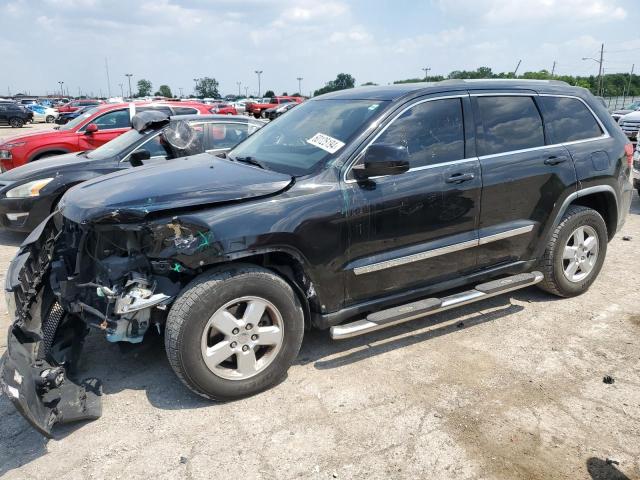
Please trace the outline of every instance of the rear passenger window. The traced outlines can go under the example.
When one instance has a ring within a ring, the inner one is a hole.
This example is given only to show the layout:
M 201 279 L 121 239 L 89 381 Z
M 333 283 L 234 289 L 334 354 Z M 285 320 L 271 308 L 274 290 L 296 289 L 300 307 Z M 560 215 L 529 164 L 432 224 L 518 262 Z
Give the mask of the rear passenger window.
M 409 154 L 410 168 L 414 168 L 462 159 L 465 157 L 464 144 L 464 125 L 460 98 L 428 101 L 421 103 L 412 107 L 395 119 L 375 142 L 377 144 L 381 143 L 406 146 Z
M 593 115 L 580 99 L 561 97 L 543 97 L 539 99 L 542 103 L 545 120 L 552 143 L 561 143 L 580 140 L 602 136 L 603 132 Z
M 479 156 L 488 155 L 537 147 L 545 145 L 543 125 L 541 117 L 532 97 L 524 96 L 492 96 L 490 97 L 477 97 L 477 101 L 482 130 L 478 143 Z

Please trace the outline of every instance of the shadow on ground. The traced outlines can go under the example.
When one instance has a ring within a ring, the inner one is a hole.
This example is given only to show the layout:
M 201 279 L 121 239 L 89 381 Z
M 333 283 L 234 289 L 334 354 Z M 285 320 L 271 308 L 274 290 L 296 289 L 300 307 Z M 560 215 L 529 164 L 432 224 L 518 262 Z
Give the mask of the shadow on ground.
M 606 461 L 595 457 L 591 457 L 586 461 L 587 470 L 592 480 L 632 480 L 627 476 L 616 468 L 616 462 Z

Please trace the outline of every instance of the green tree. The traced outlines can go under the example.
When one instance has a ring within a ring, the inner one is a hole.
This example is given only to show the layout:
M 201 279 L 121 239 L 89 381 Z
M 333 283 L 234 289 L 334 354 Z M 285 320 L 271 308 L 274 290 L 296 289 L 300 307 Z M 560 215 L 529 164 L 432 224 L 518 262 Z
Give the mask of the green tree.
M 341 90 L 343 89 L 354 88 L 355 84 L 355 78 L 349 74 L 341 73 L 337 75 L 335 80 L 330 81 L 323 87 L 319 89 L 314 92 L 314 96 L 321 95 L 325 93 Z
M 152 91 L 152 83 L 148 80 L 144 79 L 140 79 L 137 83 L 138 91 L 136 95 L 134 96 L 139 97 L 141 97 L 150 96 Z
M 197 94 L 197 97 L 202 98 L 219 98 L 219 93 L 218 89 L 219 83 L 215 78 L 208 77 L 204 77 L 199 80 L 195 89 Z
M 270 90 L 268 90 L 264 93 L 264 97 L 268 98 L 272 98 L 276 96 L 274 91 Z
M 155 95 L 160 96 L 171 98 L 173 97 L 172 91 L 168 85 L 161 85 Z

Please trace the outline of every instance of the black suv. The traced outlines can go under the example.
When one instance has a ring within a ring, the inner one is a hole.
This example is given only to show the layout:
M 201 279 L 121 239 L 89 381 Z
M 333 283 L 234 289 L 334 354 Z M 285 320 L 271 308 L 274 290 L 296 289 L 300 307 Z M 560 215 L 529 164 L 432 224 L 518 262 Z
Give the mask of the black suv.
M 100 416 L 99 381 L 80 381 L 74 374 L 87 325 L 104 333 L 109 341 L 141 342 L 147 329 L 164 330 L 167 356 L 176 374 L 195 393 L 214 400 L 229 400 L 258 392 L 281 380 L 297 355 L 306 328 L 329 328 L 333 339 L 351 337 L 535 284 L 558 296 L 575 296 L 587 290 L 601 270 L 609 241 L 623 224 L 631 201 L 631 145 L 600 102 L 585 90 L 558 81 L 455 81 L 346 90 L 317 97 L 289 111 L 219 158 L 208 155 L 121 171 L 74 187 L 62 199 L 58 209 L 26 239 L 6 274 L 10 314 L 13 318 L 3 376 L 6 392 L 21 413 L 46 436 L 54 423 Z
M 0 125 L 5 124 L 15 128 L 19 128 L 32 121 L 33 119 L 33 112 L 13 103 L 0 103 Z

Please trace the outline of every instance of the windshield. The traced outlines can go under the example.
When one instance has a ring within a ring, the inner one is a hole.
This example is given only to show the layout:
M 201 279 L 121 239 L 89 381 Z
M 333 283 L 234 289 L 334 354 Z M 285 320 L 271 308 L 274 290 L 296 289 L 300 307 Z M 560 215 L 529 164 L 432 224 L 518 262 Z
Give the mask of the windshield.
M 640 109 L 640 102 L 634 102 L 624 107 L 624 109 L 629 110 L 635 110 Z
M 136 130 L 132 129 L 97 148 L 97 149 L 90 151 L 85 154 L 86 158 L 96 160 L 106 159 L 120 154 L 126 149 L 145 136 L 146 135 L 140 133 Z
M 294 176 L 299 176 L 309 174 L 344 146 L 371 120 L 383 110 L 386 102 L 378 100 L 314 100 L 303 103 L 264 127 L 248 138 L 229 153 L 228 157 L 233 160 L 249 159 L 258 162 L 266 168 Z
M 65 124 L 60 126 L 59 130 L 71 130 L 73 129 L 95 113 L 97 112 L 97 108 L 92 108 L 87 110 L 83 113 L 69 122 Z

